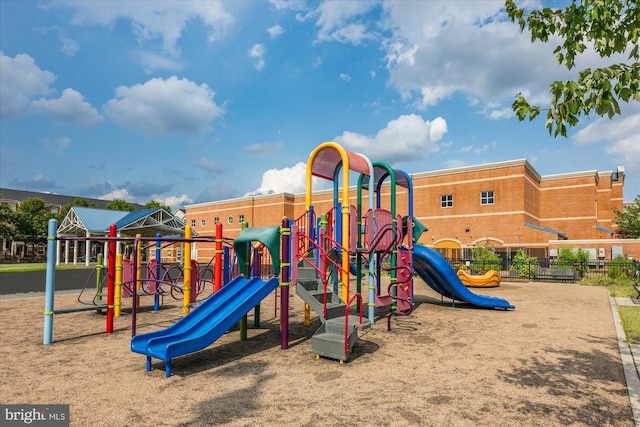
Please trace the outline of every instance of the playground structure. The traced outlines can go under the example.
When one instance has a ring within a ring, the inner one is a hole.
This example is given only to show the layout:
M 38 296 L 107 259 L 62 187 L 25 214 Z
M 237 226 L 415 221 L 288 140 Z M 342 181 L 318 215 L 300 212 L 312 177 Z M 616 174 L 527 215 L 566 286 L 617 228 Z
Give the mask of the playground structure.
M 171 376 L 171 359 L 207 348 L 239 321 L 241 340 L 246 340 L 247 313 L 254 308 L 256 327 L 259 323 L 260 302 L 272 292 L 280 289 L 280 311 L 281 349 L 288 348 L 289 287 L 293 282 L 297 294 L 305 303 L 304 324 L 311 325 L 311 309 L 318 315 L 321 324 L 312 337 L 312 348 L 316 356 L 346 361 L 358 339 L 358 332 L 373 325 L 376 320 L 376 309 L 387 318 L 387 330 L 391 329 L 391 318 L 410 314 L 414 306 L 414 273 L 443 297 L 463 301 L 480 307 L 510 309 L 515 307 L 503 299 L 475 294 L 469 291 L 443 257 L 434 250 L 416 243 L 427 228 L 413 217 L 413 191 L 410 175 L 381 162 L 373 163 L 364 155 L 348 151 L 335 142 L 324 142 L 311 152 L 307 166 L 306 211 L 296 219 L 283 218 L 281 226 L 244 228 L 232 244 L 223 249 L 222 224 L 216 226 L 216 258 L 211 270 L 212 293 L 197 305 L 193 304 L 204 288 L 197 263 L 191 261 L 190 245 L 197 240 L 187 225 L 184 238 L 120 238 L 112 228 L 109 237 L 98 239 L 108 243 L 107 303 L 89 305 L 81 310 L 105 309 L 107 317 L 106 333 L 112 333 L 114 315 L 123 298 L 131 297 L 132 331 L 131 350 L 146 356 L 146 369 L 151 370 L 153 357 L 164 361 L 166 377 Z M 167 329 L 136 335 L 136 311 L 141 295 L 154 295 L 154 309 L 158 309 L 162 296 L 182 294 L 184 317 Z M 157 261 L 148 263 L 142 278 L 139 249 L 146 242 L 154 242 L 158 251 L 163 243 L 184 242 L 184 265 L 177 277 Z M 56 281 L 50 278 L 55 268 L 55 223 L 50 223 L 45 314 L 45 344 L 51 344 L 53 314 L 65 312 L 53 309 L 53 291 Z M 312 177 L 322 178 L 333 182 L 333 197 L 330 208 L 318 215 L 313 204 Z M 122 262 L 116 254 L 116 242 L 128 240 L 134 243 L 133 259 L 130 263 Z M 349 175 L 359 173 L 355 205 L 350 202 Z M 267 259 L 273 269 L 269 277 L 263 277 L 264 264 Z M 406 209 L 399 213 L 397 193 L 406 200 Z M 366 293 L 362 290 L 363 278 L 366 283 Z
M 465 270 L 461 269 L 456 273 L 464 285 L 468 287 L 476 287 L 481 288 L 496 287 L 500 285 L 501 278 L 498 272 L 494 270 L 490 270 L 485 273 L 481 275 L 472 275 L 468 274 Z
M 112 333 L 114 318 L 121 315 L 123 299 L 131 298 L 132 336 L 136 331 L 136 317 L 137 309 L 140 305 L 140 297 L 153 295 L 155 311 L 159 310 L 164 297 L 168 295 L 175 300 L 183 300 L 183 313 L 187 314 L 193 305 L 198 304 L 198 297 L 205 297 L 205 288 L 211 287 L 211 293 L 219 290 L 228 279 L 230 272 L 228 247 L 223 247 L 222 228 L 216 231 L 216 239 L 192 237 L 190 226 L 185 227 L 185 238 L 162 237 L 158 234 L 153 238 L 138 235 L 134 238 L 126 237 L 118 237 L 115 225 L 110 226 L 110 237 L 72 238 L 56 236 L 57 220 L 50 220 L 48 234 L 49 253 L 47 260 L 47 268 L 45 290 L 45 309 L 44 344 L 51 344 L 53 339 L 53 315 L 89 311 L 104 311 L 106 315 L 105 333 Z M 56 247 L 58 242 L 68 240 L 82 240 L 108 243 L 107 274 L 103 274 L 102 259 L 99 255 L 98 263 L 85 282 L 78 296 L 79 306 L 54 309 Z M 190 244 L 199 241 L 215 241 L 217 249 L 215 259 L 203 269 L 190 256 Z M 183 265 L 164 265 L 159 262 L 162 245 L 171 245 L 176 243 L 185 243 L 185 255 Z M 132 260 L 124 259 L 122 254 L 116 252 L 116 245 L 124 242 L 133 243 Z M 146 265 L 142 265 L 142 251 L 155 247 L 155 258 L 150 260 Z M 88 285 L 95 276 L 95 291 L 89 292 Z M 145 243 L 149 244 L 146 248 L 142 247 Z M 88 299 L 85 295 L 91 293 Z

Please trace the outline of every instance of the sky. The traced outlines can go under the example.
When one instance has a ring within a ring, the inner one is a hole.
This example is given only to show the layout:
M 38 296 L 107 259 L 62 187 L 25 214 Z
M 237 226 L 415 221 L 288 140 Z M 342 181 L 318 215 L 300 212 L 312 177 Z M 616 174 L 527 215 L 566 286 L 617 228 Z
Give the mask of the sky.
M 172 207 L 275 192 L 304 193 L 306 164 L 313 148 L 326 141 L 335 141 L 350 150 L 412 173 L 526 158 L 541 175 L 625 169 L 624 200 L 631 203 L 640 192 L 640 103 L 621 104 L 622 115 L 611 120 L 594 116 L 585 118 L 564 137 L 553 138 L 544 127 L 545 113 L 532 121 L 519 122 L 510 108 L 518 92 L 526 95 L 530 102 L 548 106 L 550 82 L 575 78 L 579 70 L 604 64 L 592 50 L 578 56 L 574 71 L 557 66 L 553 51 L 558 43 L 535 43 L 505 16 L 504 1 L 307 1 L 303 0 L 185 1 L 32 1 L 0 0 L 0 187 L 110 200 L 116 198 L 143 204 L 153 199 Z M 545 3 L 527 0 L 526 4 L 537 8 Z M 628 61 L 622 57 L 607 59 L 607 63 Z

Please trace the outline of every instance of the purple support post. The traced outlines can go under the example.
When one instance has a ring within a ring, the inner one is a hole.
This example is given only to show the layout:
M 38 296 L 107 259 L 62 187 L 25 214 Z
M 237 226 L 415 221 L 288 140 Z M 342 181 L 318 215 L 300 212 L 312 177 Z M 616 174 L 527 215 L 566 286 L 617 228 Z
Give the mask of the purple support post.
M 131 335 L 132 337 L 136 335 L 137 317 L 138 295 L 138 291 L 134 285 L 132 293 L 132 330 Z M 133 253 L 133 258 L 132 262 L 133 266 L 133 280 L 136 280 L 136 274 L 138 262 L 138 247 L 140 243 L 138 237 L 134 238 Z
M 160 266 L 161 254 L 161 243 L 160 239 L 162 235 L 158 232 L 156 235 L 155 258 L 156 258 L 156 270 L 155 274 L 156 282 L 155 286 L 154 307 L 154 311 L 158 311 L 160 307 L 160 282 L 159 284 L 160 279 L 161 265 Z
M 288 349 L 288 333 L 289 327 L 288 323 L 289 301 L 290 271 L 291 262 L 290 249 L 291 231 L 288 220 L 285 216 L 282 221 L 281 230 L 281 278 L 280 282 L 281 292 L 281 349 Z

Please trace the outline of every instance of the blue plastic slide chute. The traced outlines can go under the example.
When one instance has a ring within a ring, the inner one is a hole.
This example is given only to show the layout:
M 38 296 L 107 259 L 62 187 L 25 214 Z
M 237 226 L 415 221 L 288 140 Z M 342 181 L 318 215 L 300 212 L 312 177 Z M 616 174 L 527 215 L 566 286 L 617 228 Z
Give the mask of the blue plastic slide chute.
M 200 304 L 188 314 L 166 329 L 138 335 L 131 338 L 131 351 L 147 355 L 146 370 L 151 371 L 151 357 L 164 360 L 166 369 L 166 378 L 171 376 L 171 359 L 180 356 L 192 353 L 205 348 L 217 340 L 255 306 L 277 288 L 279 283 L 277 276 L 265 281 L 257 277 L 249 279 L 238 276 Z
M 470 291 L 461 281 L 454 270 L 443 256 L 433 249 L 415 243 L 414 248 L 414 270 L 423 281 L 438 293 L 454 300 L 464 301 L 476 306 L 488 308 L 493 308 L 514 309 L 515 307 L 505 300 L 501 298 L 476 294 Z

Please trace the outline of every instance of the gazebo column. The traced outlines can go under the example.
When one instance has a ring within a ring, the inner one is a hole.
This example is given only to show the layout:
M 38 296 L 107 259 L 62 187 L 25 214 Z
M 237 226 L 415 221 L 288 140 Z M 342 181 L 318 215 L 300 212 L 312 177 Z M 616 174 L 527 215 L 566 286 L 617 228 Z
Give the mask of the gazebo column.
M 103 245 L 103 255 L 104 253 L 103 260 L 103 266 L 107 267 L 106 266 L 108 265 L 109 243 L 108 241 L 105 241 Z M 108 233 L 105 237 L 109 237 Z
M 89 266 L 90 262 L 91 244 L 92 243 L 88 240 L 86 240 L 85 243 L 85 265 L 88 266 Z M 90 232 L 88 231 L 87 230 L 86 235 L 87 239 L 90 238 Z
M 65 240 L 64 245 L 64 260 L 65 264 L 69 264 L 69 241 L 67 240 Z
M 61 244 L 60 240 L 56 240 L 56 265 L 60 265 L 60 254 Z
M 78 251 L 78 242 L 79 241 L 75 240 L 73 242 L 73 264 L 76 265 L 78 256 L 77 257 Z

